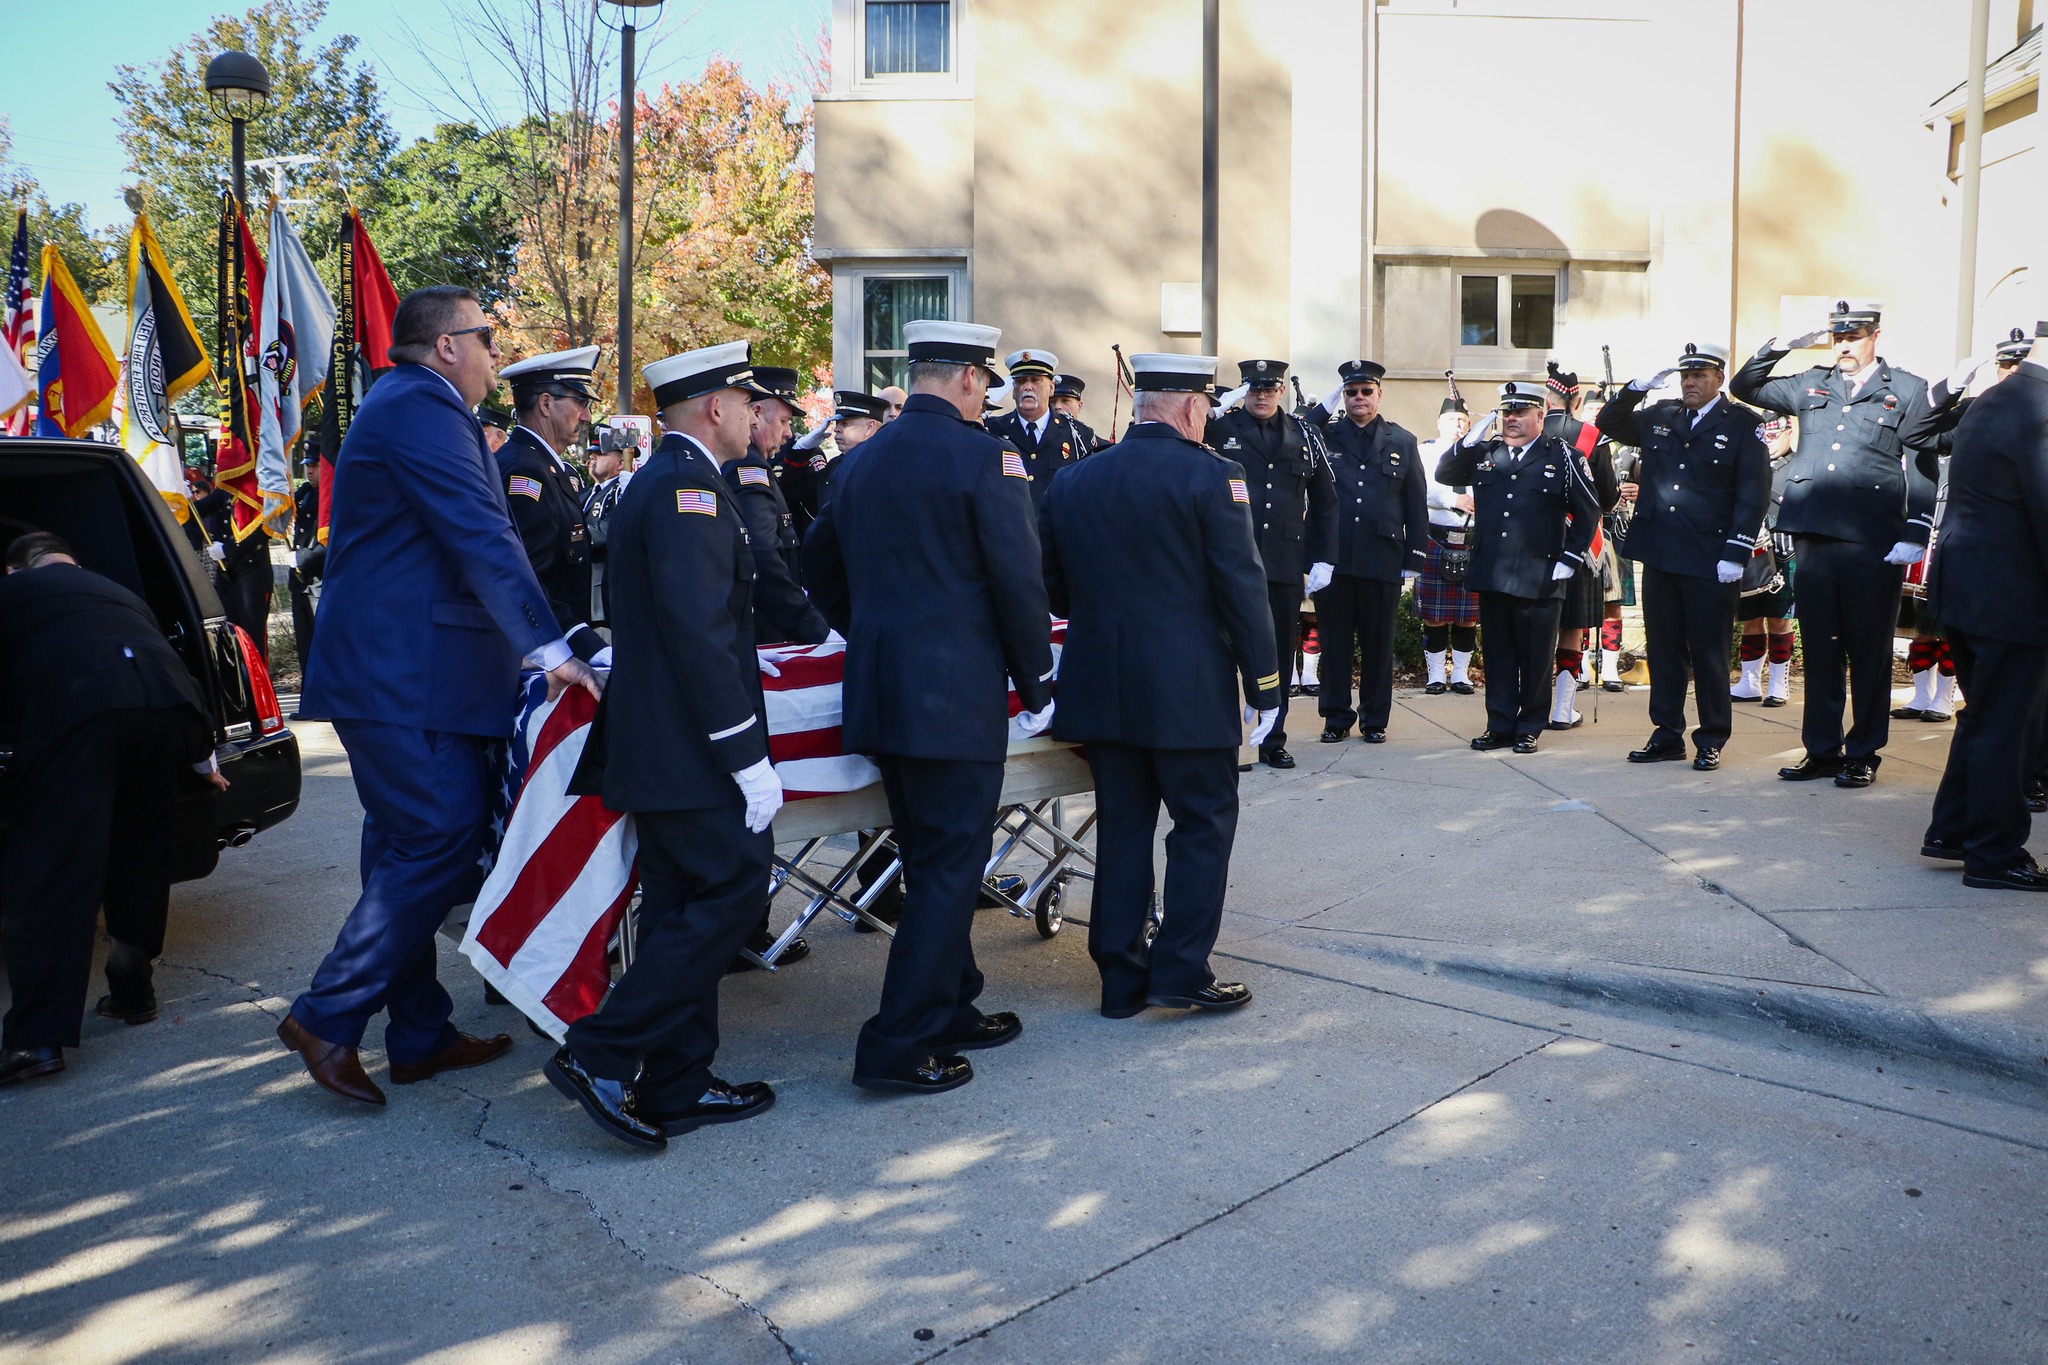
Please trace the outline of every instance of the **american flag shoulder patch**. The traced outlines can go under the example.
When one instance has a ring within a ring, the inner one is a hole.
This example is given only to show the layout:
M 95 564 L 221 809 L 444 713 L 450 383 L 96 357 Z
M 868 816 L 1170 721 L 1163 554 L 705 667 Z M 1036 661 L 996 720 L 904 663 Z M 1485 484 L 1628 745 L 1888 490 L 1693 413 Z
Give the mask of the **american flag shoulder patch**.
M 771 476 L 767 470 L 754 466 L 741 466 L 738 471 L 738 482 L 743 485 L 750 485 L 769 486 L 772 482 Z
M 1020 455 L 1014 451 L 1005 450 L 1002 456 L 1002 473 L 1007 476 L 1023 479 L 1030 478 Z
M 1235 502 L 1248 505 L 1250 501 L 1246 480 L 1239 478 L 1232 478 L 1228 480 L 1231 498 Z
M 537 501 L 542 495 L 542 485 L 539 480 L 526 476 L 515 475 L 508 480 L 508 494 L 526 496 Z
M 692 513 L 716 516 L 718 508 L 716 495 L 710 492 L 694 489 L 679 489 L 676 493 L 676 504 L 678 513 Z

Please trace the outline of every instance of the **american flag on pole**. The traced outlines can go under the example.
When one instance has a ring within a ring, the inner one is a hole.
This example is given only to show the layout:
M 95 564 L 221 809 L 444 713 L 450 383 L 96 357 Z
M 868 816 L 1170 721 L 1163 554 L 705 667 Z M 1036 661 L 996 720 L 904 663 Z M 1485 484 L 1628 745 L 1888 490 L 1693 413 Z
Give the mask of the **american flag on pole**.
M 569 1024 L 598 1008 L 610 983 L 608 945 L 635 890 L 637 841 L 630 816 L 609 811 L 597 796 L 570 796 L 566 789 L 586 743 L 596 705 L 584 690 L 571 688 L 550 704 L 544 675 L 529 675 L 508 759 L 508 789 L 514 798 L 498 855 L 472 910 L 462 949 L 485 979 L 553 1038 L 562 1040 Z M 837 642 L 822 645 L 765 647 L 760 652 L 770 754 L 789 802 L 861 790 L 880 782 L 880 771 L 869 758 L 842 752 L 841 727 L 845 645 Z M 1053 623 L 1055 657 L 1064 641 L 1064 622 Z M 1014 718 L 1021 706 L 1013 690 L 1008 709 Z
M 28 235 L 27 210 L 18 209 L 5 286 L 4 321 L 0 321 L 0 341 L 26 371 L 31 368 L 37 345 L 36 307 L 37 301 L 33 283 Z M 28 404 L 24 401 L 0 419 L 0 433 L 13 436 L 26 436 L 29 432 Z

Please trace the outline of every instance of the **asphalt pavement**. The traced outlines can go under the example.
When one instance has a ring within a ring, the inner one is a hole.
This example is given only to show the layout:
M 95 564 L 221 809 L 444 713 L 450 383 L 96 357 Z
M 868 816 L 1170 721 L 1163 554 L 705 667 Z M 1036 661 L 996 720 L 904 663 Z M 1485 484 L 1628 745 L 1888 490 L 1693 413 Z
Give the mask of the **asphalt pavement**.
M 1255 1002 L 1234 1016 L 1099 1018 L 1080 886 L 1057 939 L 994 910 L 976 922 L 989 1006 L 1023 1013 L 1024 1036 L 976 1059 L 976 1082 L 939 1098 L 877 1099 L 849 1085 L 853 1037 L 877 991 L 886 942 L 821 920 L 808 962 L 726 981 L 722 1074 L 774 1082 L 781 1101 L 760 1120 L 693 1133 L 652 1158 L 610 1143 L 539 1076 L 548 1050 L 444 951 L 463 1028 L 513 1032 L 514 1053 L 489 1067 L 391 1091 L 388 1110 L 362 1114 L 319 1092 L 272 1035 L 353 900 L 358 806 L 332 732 L 308 723 L 306 802 L 297 816 L 175 893 L 158 1023 L 133 1029 L 93 1018 L 65 1076 L 0 1092 L 9 1177 L 0 1187 L 0 1362 L 227 1361 L 915 1362 L 1500 1361 L 2026 1361 L 2048 1359 L 2048 1212 L 2039 1196 L 2048 1141 L 2048 904 L 1972 889 L 1916 849 L 1951 727 L 1899 723 L 1876 787 L 1852 792 L 1770 776 L 1797 749 L 1798 709 L 1743 709 L 1720 772 L 1620 761 L 1648 733 L 1643 692 L 1583 697 L 1588 723 L 1525 757 L 1469 752 L 1479 700 L 1402 694 L 1387 745 L 1317 745 L 1312 700 L 1295 702 L 1295 772 L 1249 772 L 1219 971 L 1252 983 Z

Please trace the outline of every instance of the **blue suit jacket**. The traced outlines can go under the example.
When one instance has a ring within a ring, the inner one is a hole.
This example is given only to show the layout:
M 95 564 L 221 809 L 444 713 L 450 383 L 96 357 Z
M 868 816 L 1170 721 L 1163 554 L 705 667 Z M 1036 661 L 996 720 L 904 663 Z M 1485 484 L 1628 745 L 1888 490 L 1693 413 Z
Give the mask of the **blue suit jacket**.
M 496 467 L 486 450 L 480 427 L 448 382 L 426 367 L 402 364 L 377 382 L 357 412 L 335 462 L 328 556 L 315 638 L 305 670 L 302 712 L 310 717 L 369 720 L 414 728 L 495 737 L 510 734 L 520 659 L 562 634 L 514 527 Z

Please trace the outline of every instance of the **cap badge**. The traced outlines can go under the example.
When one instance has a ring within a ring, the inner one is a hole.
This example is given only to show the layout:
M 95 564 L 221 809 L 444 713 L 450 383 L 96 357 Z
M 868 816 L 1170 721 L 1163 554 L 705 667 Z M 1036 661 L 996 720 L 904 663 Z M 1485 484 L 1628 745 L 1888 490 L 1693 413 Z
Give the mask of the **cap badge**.
M 1688 342 L 1685 346 L 1684 353 L 1687 356 L 1694 356 L 1698 354 L 1698 350 L 1695 343 Z
M 1850 310 L 1850 306 L 1847 300 L 1838 300 L 1836 306 L 1836 311 L 1842 313 L 1846 313 Z

